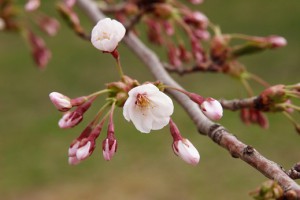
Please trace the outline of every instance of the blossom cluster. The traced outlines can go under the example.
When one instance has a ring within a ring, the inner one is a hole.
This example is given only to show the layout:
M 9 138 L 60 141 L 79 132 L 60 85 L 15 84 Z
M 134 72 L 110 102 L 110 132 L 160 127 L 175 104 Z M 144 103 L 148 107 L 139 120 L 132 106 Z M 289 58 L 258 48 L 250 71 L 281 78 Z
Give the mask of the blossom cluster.
M 118 68 L 120 73 L 121 80 L 116 82 L 108 83 L 107 88 L 91 94 L 75 98 L 71 98 L 63 94 L 57 92 L 53 92 L 49 94 L 50 99 L 59 112 L 64 113 L 58 123 L 59 127 L 65 129 L 74 127 L 82 121 L 85 113 L 94 103 L 96 98 L 102 94 L 108 94 L 107 102 L 101 107 L 94 118 L 81 133 L 71 144 L 68 151 L 69 160 L 69 164 L 75 165 L 92 155 L 96 147 L 96 141 L 100 134 L 106 121 L 108 121 L 107 131 L 107 135 L 102 144 L 102 152 L 105 160 L 111 160 L 116 153 L 118 144 L 116 139 L 113 118 L 113 114 L 117 106 L 123 108 L 123 115 L 126 120 L 132 122 L 137 130 L 143 133 L 148 133 L 152 131 L 161 129 L 168 125 L 170 126 L 170 132 L 173 139 L 172 147 L 175 154 L 191 165 L 199 164 L 200 154 L 190 141 L 182 136 L 175 122 L 170 118 L 174 111 L 174 107 L 172 99 L 164 93 L 164 89 L 172 89 L 182 93 L 199 105 L 204 115 L 213 120 L 218 120 L 222 117 L 223 111 L 221 104 L 216 100 L 212 98 L 205 98 L 197 94 L 188 92 L 184 90 L 165 85 L 159 82 L 147 82 L 141 85 L 135 80 L 123 74 L 121 67 L 119 54 L 117 48 L 119 43 L 125 35 L 125 27 L 119 22 L 110 18 L 106 18 L 99 21 L 92 30 L 91 44 L 104 53 L 110 54 L 116 59 Z

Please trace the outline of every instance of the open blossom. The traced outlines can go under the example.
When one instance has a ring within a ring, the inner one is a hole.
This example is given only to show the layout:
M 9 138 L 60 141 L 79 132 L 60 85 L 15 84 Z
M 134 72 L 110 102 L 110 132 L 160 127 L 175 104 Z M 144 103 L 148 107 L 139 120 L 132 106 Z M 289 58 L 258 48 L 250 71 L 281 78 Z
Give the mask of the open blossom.
M 220 120 L 223 115 L 223 109 L 221 103 L 216 100 L 212 98 L 207 98 L 200 106 L 203 113 L 206 117 L 212 120 Z
M 99 21 L 98 22 L 92 30 L 91 37 L 91 41 L 95 48 L 105 52 L 113 52 L 116 48 L 124 36 L 126 31 L 125 27 L 119 22 L 115 20 L 113 20 L 109 18 L 106 18 Z
M 127 121 L 132 121 L 136 128 L 140 131 L 144 133 L 148 133 L 152 130 L 158 130 L 162 128 L 168 124 L 170 120 L 170 116 L 172 115 L 174 108 L 173 102 L 172 102 L 171 98 L 166 95 L 162 92 L 155 86 L 152 84 L 146 84 L 134 88 L 130 90 L 128 94 L 129 96 L 124 105 L 123 110 L 123 115 Z

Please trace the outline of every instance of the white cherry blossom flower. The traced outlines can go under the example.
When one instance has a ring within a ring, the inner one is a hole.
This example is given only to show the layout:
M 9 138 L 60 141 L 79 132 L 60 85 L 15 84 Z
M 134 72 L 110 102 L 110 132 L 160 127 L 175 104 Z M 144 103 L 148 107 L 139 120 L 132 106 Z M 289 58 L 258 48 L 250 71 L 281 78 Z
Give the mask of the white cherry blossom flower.
M 126 31 L 125 27 L 119 22 L 113 19 L 107 18 L 106 18 L 99 21 L 98 22 L 92 30 L 91 37 L 91 41 L 95 48 L 105 52 L 113 52 L 116 48 L 124 36 Z
M 130 90 L 128 94 L 129 96 L 125 103 L 123 108 L 123 112 L 124 118 L 128 121 L 132 121 L 136 128 L 140 131 L 144 133 L 148 133 L 152 130 L 157 130 L 161 129 L 169 123 L 170 117 L 173 113 L 174 107 L 173 103 L 170 97 L 169 97 L 158 89 L 157 87 L 152 84 L 145 84 L 134 88 Z

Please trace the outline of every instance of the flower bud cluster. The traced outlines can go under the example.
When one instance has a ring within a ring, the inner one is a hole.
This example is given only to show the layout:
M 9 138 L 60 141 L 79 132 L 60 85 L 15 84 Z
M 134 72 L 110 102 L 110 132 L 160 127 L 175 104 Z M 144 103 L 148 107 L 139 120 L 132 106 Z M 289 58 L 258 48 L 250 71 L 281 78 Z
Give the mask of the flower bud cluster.
M 270 199 L 279 200 L 284 199 L 284 191 L 281 187 L 276 181 L 270 180 L 265 182 L 261 185 L 261 186 L 253 191 L 250 192 L 250 195 L 255 199 Z

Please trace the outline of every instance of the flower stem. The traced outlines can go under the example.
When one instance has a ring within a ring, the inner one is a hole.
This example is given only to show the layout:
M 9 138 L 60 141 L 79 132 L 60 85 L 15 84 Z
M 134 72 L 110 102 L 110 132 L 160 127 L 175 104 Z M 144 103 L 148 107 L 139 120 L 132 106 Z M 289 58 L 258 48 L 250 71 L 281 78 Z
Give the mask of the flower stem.
M 283 112 L 284 115 L 295 125 L 297 125 L 297 123 L 295 119 L 288 113 L 287 112 Z
M 252 79 L 263 86 L 267 88 L 268 87 L 270 87 L 270 84 L 268 83 L 260 77 L 254 74 L 248 72 L 250 78 Z
M 248 82 L 245 78 L 242 78 L 240 79 L 247 92 L 249 96 L 253 96 L 253 92 Z
M 165 89 L 172 89 L 180 92 L 188 96 L 189 96 L 189 92 L 186 91 L 179 88 L 176 88 L 171 86 L 165 85 L 163 85 L 162 88 Z
M 93 93 L 87 96 L 88 100 L 89 99 L 93 97 L 95 97 L 102 94 L 107 93 L 111 91 L 110 89 L 103 89 L 105 90 L 101 90 Z
M 112 53 L 111 51 L 112 56 L 116 59 L 117 65 L 117 69 L 121 78 L 124 76 L 124 75 L 121 64 L 120 60 L 120 56 L 118 51 L 116 48 Z

